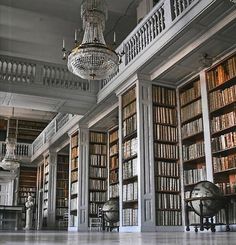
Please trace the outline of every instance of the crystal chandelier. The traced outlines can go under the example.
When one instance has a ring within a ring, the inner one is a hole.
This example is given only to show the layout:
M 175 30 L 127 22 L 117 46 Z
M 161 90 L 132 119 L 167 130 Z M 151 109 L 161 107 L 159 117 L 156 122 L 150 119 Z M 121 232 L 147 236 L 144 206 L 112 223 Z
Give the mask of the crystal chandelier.
M 109 77 L 115 74 L 118 70 L 120 59 L 118 54 L 107 46 L 104 39 L 103 32 L 105 28 L 105 23 L 107 16 L 107 11 L 106 4 L 104 0 L 83 0 L 81 8 L 81 17 L 83 21 L 83 26 L 84 34 L 82 42 L 80 45 L 77 42 L 77 32 L 75 32 L 75 48 L 69 53 L 68 58 L 68 67 L 69 71 L 82 78 L 90 80 L 92 79 L 97 80 L 101 80 Z M 64 59 L 66 56 L 65 41 L 63 39 L 63 45 Z M 115 41 L 115 33 L 114 35 L 114 43 Z
M 3 159 L 0 163 L 0 167 L 1 167 L 5 170 L 13 171 L 17 170 L 20 166 L 20 164 L 16 158 L 15 153 L 16 146 L 17 140 L 17 122 L 14 134 L 12 136 L 9 132 L 10 126 L 10 118 L 8 121 L 7 135 L 6 144 L 6 153 Z

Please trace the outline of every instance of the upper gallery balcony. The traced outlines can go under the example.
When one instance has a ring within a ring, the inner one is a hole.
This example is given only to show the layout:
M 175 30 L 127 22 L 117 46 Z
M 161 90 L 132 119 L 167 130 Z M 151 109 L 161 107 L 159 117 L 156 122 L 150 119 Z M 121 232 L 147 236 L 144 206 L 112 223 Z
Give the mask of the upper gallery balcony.
M 236 38 L 234 34 L 236 27 L 235 21 L 236 17 L 236 11 L 235 4 L 229 0 L 160 0 L 150 12 L 136 27 L 121 44 L 116 51 L 124 51 L 123 61 L 120 66 L 119 71 L 114 77 L 101 81 L 100 88 L 98 95 L 98 103 L 106 97 L 113 91 L 135 74 L 139 73 L 147 75 L 150 81 L 158 82 L 163 84 L 176 85 L 184 79 L 197 73 L 205 65 L 199 61 L 206 56 L 211 57 L 213 62 L 223 54 L 235 48 Z

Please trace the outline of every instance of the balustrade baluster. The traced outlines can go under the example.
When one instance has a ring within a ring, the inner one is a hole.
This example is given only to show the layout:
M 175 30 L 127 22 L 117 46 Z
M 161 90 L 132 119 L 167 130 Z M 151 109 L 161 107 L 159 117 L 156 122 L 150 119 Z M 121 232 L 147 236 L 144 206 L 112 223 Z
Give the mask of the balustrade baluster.
M 161 17 L 162 29 L 163 31 L 165 28 L 165 17 L 164 8 L 163 7 L 160 9 L 161 13 Z

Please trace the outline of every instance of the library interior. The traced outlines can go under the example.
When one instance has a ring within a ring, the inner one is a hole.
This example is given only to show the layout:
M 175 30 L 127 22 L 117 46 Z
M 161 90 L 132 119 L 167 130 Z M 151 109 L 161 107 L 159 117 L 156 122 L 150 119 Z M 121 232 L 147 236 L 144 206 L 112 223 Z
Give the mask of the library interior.
M 13 245 L 42 244 L 107 244 L 118 243 L 124 245 L 133 242 L 138 245 L 148 244 L 210 244 L 214 245 L 235 244 L 236 218 L 236 0 L 67 0 L 13 1 L 1 0 L 0 5 L 0 243 Z

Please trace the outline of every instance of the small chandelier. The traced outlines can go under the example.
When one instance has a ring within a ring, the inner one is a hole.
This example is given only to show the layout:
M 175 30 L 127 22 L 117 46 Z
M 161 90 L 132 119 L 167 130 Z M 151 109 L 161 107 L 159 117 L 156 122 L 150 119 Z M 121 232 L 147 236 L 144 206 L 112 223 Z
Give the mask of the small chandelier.
M 8 122 L 7 132 L 6 147 L 6 153 L 3 159 L 0 163 L 0 168 L 1 166 L 4 170 L 13 171 L 17 170 L 20 166 L 20 164 L 18 160 L 16 159 L 15 152 L 17 140 L 17 122 L 16 120 L 15 131 L 14 133 L 10 133 L 10 123 L 11 119 L 9 119 Z M 13 107 L 12 114 L 14 114 L 14 109 Z
M 74 74 L 84 79 L 89 79 L 100 80 L 105 79 L 115 74 L 118 70 L 119 65 L 120 61 L 120 55 L 108 47 L 104 39 L 103 32 L 105 28 L 105 22 L 107 18 L 107 9 L 106 4 L 104 0 L 83 0 L 81 8 L 81 17 L 83 21 L 83 26 L 84 34 L 82 42 L 80 45 L 77 42 L 77 31 L 75 31 L 75 48 L 69 53 L 68 58 L 68 69 Z M 64 52 L 63 57 L 65 60 L 66 56 L 65 42 L 63 39 L 63 47 L 62 51 Z M 115 42 L 115 32 L 114 34 L 114 44 Z

